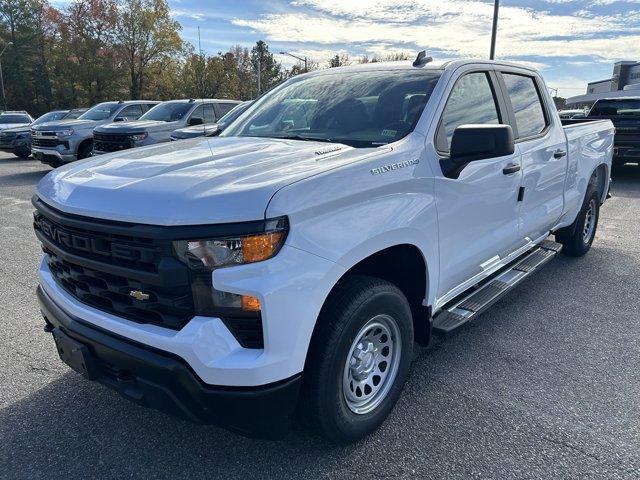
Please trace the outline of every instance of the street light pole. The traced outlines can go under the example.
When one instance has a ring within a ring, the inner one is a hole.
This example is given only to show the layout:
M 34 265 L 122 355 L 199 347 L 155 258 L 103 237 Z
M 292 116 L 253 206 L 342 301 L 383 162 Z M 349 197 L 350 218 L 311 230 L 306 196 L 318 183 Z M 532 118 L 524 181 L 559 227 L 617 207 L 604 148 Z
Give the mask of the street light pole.
M 8 42 L 4 47 L 0 53 L 0 86 L 2 94 L 3 105 L 3 109 L 6 110 L 6 102 L 3 77 L 1 59 L 7 47 L 14 44 L 12 42 Z
M 292 54 L 288 52 L 281 51 L 280 54 L 289 56 L 298 60 L 304 63 L 304 70 L 306 74 L 308 71 L 308 59 L 306 56 L 302 57 Z
M 495 57 L 495 49 L 497 33 L 498 20 L 499 8 L 499 0 L 495 0 L 494 5 L 494 11 L 491 42 L 490 54 L 490 58 L 492 61 Z

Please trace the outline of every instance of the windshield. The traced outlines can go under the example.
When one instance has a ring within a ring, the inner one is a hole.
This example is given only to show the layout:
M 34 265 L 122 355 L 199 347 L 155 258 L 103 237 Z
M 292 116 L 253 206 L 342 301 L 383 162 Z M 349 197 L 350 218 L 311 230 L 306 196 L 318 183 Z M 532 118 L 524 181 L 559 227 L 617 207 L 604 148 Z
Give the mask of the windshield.
M 116 111 L 120 107 L 120 103 L 108 102 L 104 102 L 106 103 L 101 103 L 94 106 L 77 118 L 82 119 L 98 121 L 105 120 L 109 119 Z
M 640 116 L 640 99 L 622 99 L 620 100 L 601 100 L 596 102 L 589 114 L 589 116 Z
M 437 71 L 391 70 L 329 73 L 291 80 L 267 94 L 245 115 L 226 130 L 222 136 L 244 136 L 299 139 L 337 142 L 357 147 L 375 147 L 399 140 L 413 130 L 441 74 Z
M 37 125 L 48 122 L 59 120 L 66 117 L 67 111 L 53 111 L 42 115 L 35 120 L 31 125 Z
M 140 117 L 140 120 L 149 120 L 169 122 L 178 121 L 180 120 L 189 112 L 193 105 L 191 102 L 181 102 L 171 101 L 159 104 L 152 108 L 146 113 Z
M 245 102 L 238 105 L 232 109 L 226 114 L 220 118 L 217 122 L 220 128 L 225 128 L 239 117 L 253 102 Z
M 0 114 L 0 124 L 21 124 L 30 123 L 32 121 L 28 115 L 22 114 Z

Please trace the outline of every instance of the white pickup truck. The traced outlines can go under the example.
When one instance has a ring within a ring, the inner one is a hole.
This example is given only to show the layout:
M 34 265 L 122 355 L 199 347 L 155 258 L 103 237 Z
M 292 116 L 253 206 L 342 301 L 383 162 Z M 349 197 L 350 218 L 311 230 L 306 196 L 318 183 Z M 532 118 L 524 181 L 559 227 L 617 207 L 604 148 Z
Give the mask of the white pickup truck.
M 409 371 L 415 341 L 427 345 L 432 332 L 445 334 L 466 324 L 561 251 L 572 256 L 583 256 L 593 243 L 601 203 L 607 198 L 614 132 L 611 121 L 588 122 L 563 128 L 543 81 L 535 70 L 512 64 L 471 60 L 435 64 L 421 54 L 415 62 L 380 63 L 318 71 L 292 78 L 259 99 L 218 138 L 203 137 L 105 155 L 55 169 L 40 182 L 35 198 L 34 229 L 44 249 L 37 292 L 48 331 L 52 333 L 61 359 L 83 375 L 111 387 L 133 401 L 199 422 L 215 423 L 244 434 L 275 438 L 284 434 L 295 412 L 334 442 L 350 442 L 368 434 L 383 422 L 399 397 Z

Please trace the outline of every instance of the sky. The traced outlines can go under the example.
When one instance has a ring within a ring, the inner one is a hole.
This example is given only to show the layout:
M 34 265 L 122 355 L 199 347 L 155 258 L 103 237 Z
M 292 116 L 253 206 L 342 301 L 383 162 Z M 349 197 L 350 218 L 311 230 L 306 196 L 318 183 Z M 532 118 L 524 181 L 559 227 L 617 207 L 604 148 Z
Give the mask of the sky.
M 201 29 L 202 50 L 212 54 L 228 50 L 234 43 L 249 47 L 260 39 L 265 40 L 278 59 L 288 66 L 296 60 L 277 54 L 284 50 L 310 58 L 324 67 L 330 57 L 338 53 L 354 57 L 380 55 L 395 52 L 404 52 L 412 56 L 424 48 L 436 60 L 473 57 L 488 58 L 494 0 L 168 0 L 174 16 L 183 26 L 182 36 L 185 40 L 197 45 L 197 26 Z M 585 93 L 587 82 L 611 78 L 614 62 L 620 60 L 640 60 L 640 0 L 501 0 L 496 58 L 529 64 L 540 69 L 550 87 L 559 89 L 559 95 L 565 97 Z

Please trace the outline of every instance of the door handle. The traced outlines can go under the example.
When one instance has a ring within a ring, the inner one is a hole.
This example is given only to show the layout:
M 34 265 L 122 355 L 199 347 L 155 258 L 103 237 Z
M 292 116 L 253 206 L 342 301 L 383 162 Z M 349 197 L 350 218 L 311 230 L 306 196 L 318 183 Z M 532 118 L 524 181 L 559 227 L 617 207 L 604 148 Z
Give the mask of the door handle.
M 518 164 L 508 164 L 502 171 L 504 175 L 507 175 L 515 173 L 521 170 L 521 166 Z
M 567 152 L 565 150 L 559 149 L 555 151 L 553 155 L 555 159 L 559 159 L 562 158 L 567 155 Z

